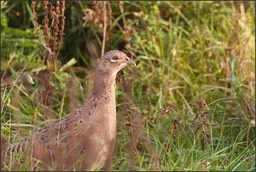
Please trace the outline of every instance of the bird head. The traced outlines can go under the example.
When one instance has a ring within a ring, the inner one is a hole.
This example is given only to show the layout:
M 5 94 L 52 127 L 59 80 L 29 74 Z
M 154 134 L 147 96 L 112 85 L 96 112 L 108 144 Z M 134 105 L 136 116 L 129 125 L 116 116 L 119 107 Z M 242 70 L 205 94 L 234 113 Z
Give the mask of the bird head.
M 134 64 L 135 66 L 135 61 L 130 58 L 124 53 L 118 50 L 113 50 L 104 54 L 99 60 L 99 61 L 98 65 L 97 70 L 100 70 L 101 72 L 114 74 L 115 75 L 122 69 L 129 64 Z

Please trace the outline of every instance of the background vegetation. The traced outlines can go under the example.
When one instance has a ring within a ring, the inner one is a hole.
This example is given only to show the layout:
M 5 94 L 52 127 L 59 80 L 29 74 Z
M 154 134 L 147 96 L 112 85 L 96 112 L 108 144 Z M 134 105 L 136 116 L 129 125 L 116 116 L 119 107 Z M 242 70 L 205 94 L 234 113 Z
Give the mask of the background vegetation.
M 64 115 L 86 100 L 91 88 L 91 71 L 102 52 L 114 49 L 127 50 L 136 61 L 138 67 L 125 69 L 123 78 L 120 74 L 118 88 L 116 92 L 118 107 L 118 140 L 113 168 L 120 171 L 132 169 L 143 170 L 255 170 L 255 2 L 149 2 L 143 1 L 105 2 L 67 1 L 66 5 L 63 44 L 53 69 L 49 60 L 45 59 L 45 45 L 43 31 L 38 34 L 35 28 L 36 24 L 30 2 L 25 1 L 9 2 L 1 2 L 1 132 L 7 135 L 10 142 L 17 142 L 39 127 Z M 35 6 L 40 30 L 45 12 L 43 2 L 36 2 Z M 50 30 L 55 24 L 50 23 Z

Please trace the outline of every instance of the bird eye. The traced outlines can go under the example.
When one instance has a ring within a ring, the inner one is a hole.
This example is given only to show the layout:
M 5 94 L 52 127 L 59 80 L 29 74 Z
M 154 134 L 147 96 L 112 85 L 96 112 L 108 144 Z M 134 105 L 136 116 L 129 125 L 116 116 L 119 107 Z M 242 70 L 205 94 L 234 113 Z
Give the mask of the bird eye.
M 112 57 L 112 60 L 116 60 L 120 59 L 116 56 Z

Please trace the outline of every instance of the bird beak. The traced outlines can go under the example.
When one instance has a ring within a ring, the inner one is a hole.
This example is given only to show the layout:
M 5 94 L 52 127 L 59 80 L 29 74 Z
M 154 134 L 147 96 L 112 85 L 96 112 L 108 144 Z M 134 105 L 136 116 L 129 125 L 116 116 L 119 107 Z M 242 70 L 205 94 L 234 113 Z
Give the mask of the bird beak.
M 136 66 L 136 64 L 134 60 L 128 57 L 126 57 L 126 63 L 128 64 L 132 64 Z

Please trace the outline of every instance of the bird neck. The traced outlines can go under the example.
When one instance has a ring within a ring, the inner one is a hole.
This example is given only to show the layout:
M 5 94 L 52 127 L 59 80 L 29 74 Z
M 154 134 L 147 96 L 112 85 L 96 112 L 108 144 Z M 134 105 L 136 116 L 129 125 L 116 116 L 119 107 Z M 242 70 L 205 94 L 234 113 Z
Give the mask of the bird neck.
M 94 77 L 94 81 L 93 92 L 95 94 L 99 94 L 103 92 L 114 93 L 115 93 L 115 87 L 116 83 L 115 81 L 116 75 L 110 74 L 112 73 L 103 72 L 96 70 Z

